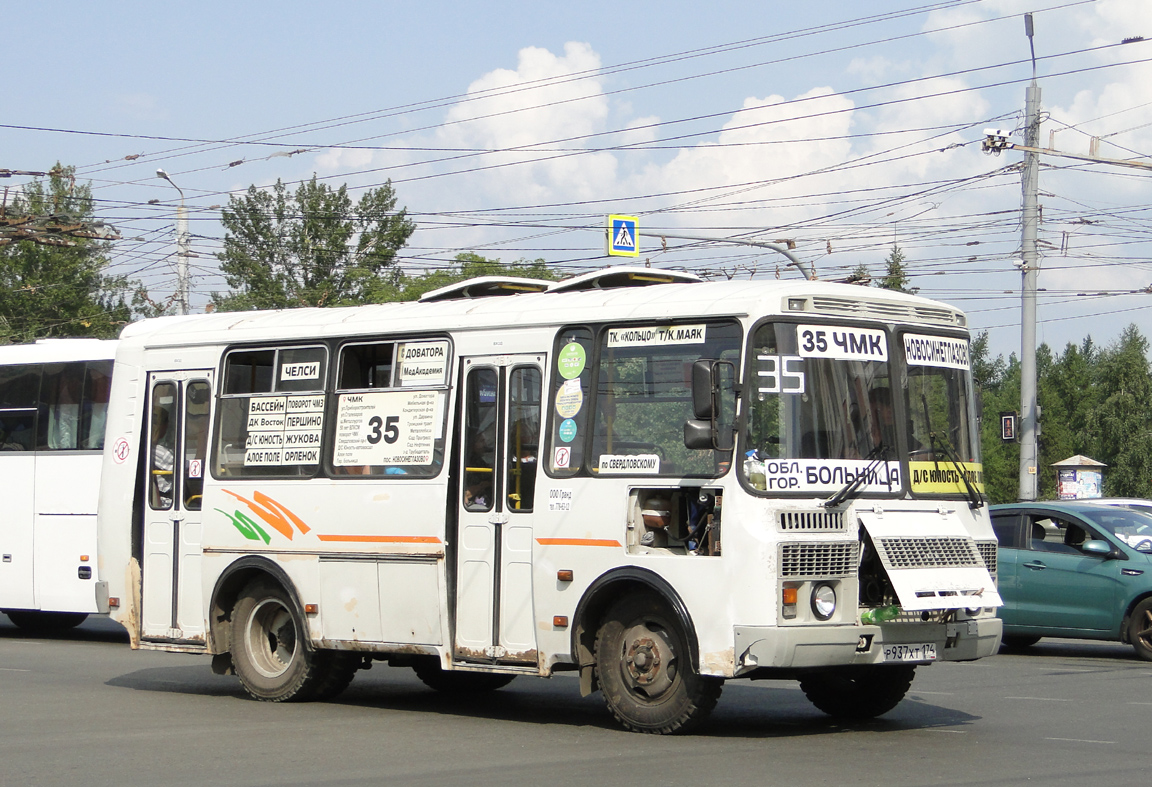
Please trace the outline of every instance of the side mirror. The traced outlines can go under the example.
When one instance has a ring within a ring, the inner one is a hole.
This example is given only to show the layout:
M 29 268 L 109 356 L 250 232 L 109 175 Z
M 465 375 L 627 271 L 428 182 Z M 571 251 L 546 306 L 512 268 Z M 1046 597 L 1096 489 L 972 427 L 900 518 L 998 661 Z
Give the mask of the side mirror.
M 708 359 L 702 359 L 694 362 L 692 368 L 692 394 L 694 414 L 696 419 L 710 421 L 714 416 L 715 410 L 713 376 L 713 361 Z
M 1113 548 L 1111 544 L 1102 540 L 1088 540 L 1083 543 L 1080 548 L 1083 553 L 1108 558 L 1116 557 L 1113 554 Z
M 713 448 L 713 434 L 711 421 L 701 420 L 687 420 L 684 425 L 684 443 L 687 448 L 694 450 L 707 450 Z
M 733 362 L 707 359 L 701 359 L 694 362 L 692 368 L 692 399 L 695 419 L 686 422 L 684 428 L 685 447 L 696 450 L 710 449 L 727 452 L 734 449 L 735 439 L 736 371 Z

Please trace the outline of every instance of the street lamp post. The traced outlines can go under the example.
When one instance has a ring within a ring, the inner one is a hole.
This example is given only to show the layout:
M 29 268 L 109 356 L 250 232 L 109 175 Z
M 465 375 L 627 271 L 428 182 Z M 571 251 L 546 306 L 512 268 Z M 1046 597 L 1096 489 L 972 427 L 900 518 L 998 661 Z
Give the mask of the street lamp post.
M 189 312 L 189 274 L 188 270 L 189 238 L 184 193 L 163 169 L 157 169 L 156 173 L 158 177 L 167 181 L 180 193 L 180 201 L 177 211 L 177 287 L 176 298 L 179 314 L 186 316 Z

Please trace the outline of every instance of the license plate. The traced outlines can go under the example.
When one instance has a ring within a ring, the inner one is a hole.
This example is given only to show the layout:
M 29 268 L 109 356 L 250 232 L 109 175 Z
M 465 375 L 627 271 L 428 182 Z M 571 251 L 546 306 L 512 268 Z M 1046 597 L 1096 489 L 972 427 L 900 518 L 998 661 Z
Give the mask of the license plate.
M 935 644 L 928 643 L 924 644 L 900 644 L 884 645 L 883 650 L 883 660 L 891 662 L 916 661 L 934 661 L 937 657 Z

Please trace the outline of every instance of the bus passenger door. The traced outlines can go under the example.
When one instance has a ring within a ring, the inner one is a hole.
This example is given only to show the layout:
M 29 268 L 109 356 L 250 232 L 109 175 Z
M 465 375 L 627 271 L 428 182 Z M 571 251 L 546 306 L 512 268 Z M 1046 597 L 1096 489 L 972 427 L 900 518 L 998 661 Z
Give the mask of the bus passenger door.
M 457 436 L 460 480 L 457 503 L 456 592 L 454 653 L 457 661 L 537 664 L 533 594 L 533 520 L 540 435 L 543 355 L 464 358 L 464 381 L 461 397 L 461 429 Z
M 148 446 L 145 458 L 141 635 L 144 640 L 204 644 L 205 637 L 200 568 L 202 535 L 201 511 L 211 405 L 211 371 L 153 373 L 149 380 L 150 401 Z

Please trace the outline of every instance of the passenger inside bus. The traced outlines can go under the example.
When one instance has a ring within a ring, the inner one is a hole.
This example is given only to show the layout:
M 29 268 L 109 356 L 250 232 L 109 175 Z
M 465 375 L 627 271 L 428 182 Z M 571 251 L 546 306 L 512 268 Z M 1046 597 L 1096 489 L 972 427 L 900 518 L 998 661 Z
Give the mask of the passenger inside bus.
M 492 506 L 494 471 L 494 449 L 490 444 L 485 430 L 481 429 L 475 433 L 470 443 L 470 447 L 465 466 L 465 484 L 463 498 L 465 507 L 470 510 L 489 510 Z
M 167 408 L 157 406 L 153 411 L 151 428 L 152 462 L 151 474 L 152 484 L 152 509 L 165 510 L 172 507 L 174 452 L 169 432 L 169 422 L 170 418 Z
M 0 416 L 0 450 L 7 451 L 27 451 L 32 450 L 34 430 L 34 414 L 28 411 L 21 413 L 5 413 Z

